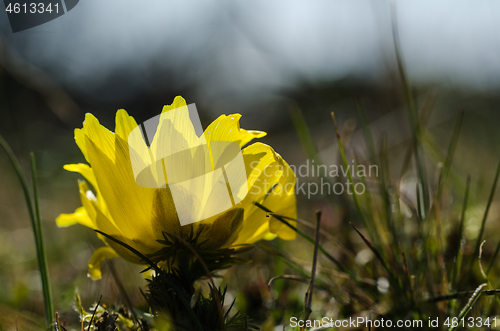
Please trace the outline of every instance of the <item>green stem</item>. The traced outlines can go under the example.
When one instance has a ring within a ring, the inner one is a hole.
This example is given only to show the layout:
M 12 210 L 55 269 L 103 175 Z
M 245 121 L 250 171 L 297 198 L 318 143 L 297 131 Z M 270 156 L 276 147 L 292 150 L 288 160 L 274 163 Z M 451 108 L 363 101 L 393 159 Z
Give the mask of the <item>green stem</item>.
M 43 236 L 43 230 L 41 222 L 41 217 L 39 205 L 38 192 L 38 188 L 36 172 L 36 163 L 33 151 L 30 155 L 33 190 L 33 198 L 35 210 L 35 224 L 37 228 L 38 244 L 37 251 L 39 251 L 39 265 L 41 277 L 46 316 L 47 322 L 51 324 L 54 314 L 49 272 L 46 253 Z
M 448 149 L 443 169 L 442 176 L 442 180 L 438 183 L 438 188 L 437 198 L 439 202 L 441 197 L 443 187 L 446 180 L 449 174 L 451 166 L 454 156 L 462 124 L 464 116 L 464 112 L 461 112 L 460 116 L 457 118 L 452 136 Z
M 408 77 L 406 73 L 399 47 L 397 33 L 394 25 L 393 27 L 393 35 L 395 47 L 396 59 L 401 80 L 409 113 L 410 122 L 414 137 L 413 138 L 413 145 L 417 170 L 422 190 L 423 199 L 422 204 L 424 212 L 426 213 L 429 199 L 426 176 L 424 156 L 421 150 L 421 146 L 420 142 L 421 136 L 421 127 L 417 109 Z M 424 213 L 421 218 L 426 219 L 426 215 Z
M 466 190 L 464 197 L 462 210 L 461 214 L 459 230 L 458 235 L 458 243 L 455 254 L 456 258 L 456 262 L 453 267 L 453 272 L 451 281 L 452 289 L 455 289 L 457 281 L 461 266 L 463 252 L 462 254 L 461 249 L 463 233 L 465 217 L 467 208 L 470 187 L 471 178 L 470 174 L 467 178 Z
M 31 194 L 27 182 L 26 178 L 16 157 L 12 150 L 4 138 L 0 134 L 0 144 L 6 153 L 14 169 L 21 184 L 25 198 L 29 214 L 34 235 L 35 244 L 38 264 L 39 269 L 42 280 L 42 286 L 45 306 L 46 320 L 48 325 L 52 324 L 53 315 L 53 311 L 47 263 L 45 256 L 45 252 L 43 248 L 43 239 L 41 233 L 40 214 L 38 204 L 35 171 L 33 171 L 33 187 L 35 195 L 34 200 Z M 32 171 L 34 168 L 34 157 L 32 154 Z
M 485 227 L 485 225 L 489 212 L 495 193 L 498 181 L 500 174 L 500 161 L 497 167 L 493 184 L 489 197 L 485 211 L 483 217 L 479 234 L 477 239 L 476 244 L 468 269 L 468 274 L 470 274 L 470 272 L 473 266 L 476 256 L 478 255 L 481 242 Z

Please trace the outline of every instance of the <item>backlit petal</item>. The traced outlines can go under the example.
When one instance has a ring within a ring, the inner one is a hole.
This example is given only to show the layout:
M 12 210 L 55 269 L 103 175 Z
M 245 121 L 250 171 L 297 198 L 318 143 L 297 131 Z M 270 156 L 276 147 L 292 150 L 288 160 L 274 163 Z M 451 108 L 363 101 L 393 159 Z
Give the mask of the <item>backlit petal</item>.
M 186 100 L 181 96 L 176 96 L 174 99 L 174 100 L 171 105 L 165 105 L 162 110 L 162 113 L 175 109 L 180 108 L 187 105 L 186 102 Z
M 111 247 L 105 246 L 99 248 L 94 252 L 89 261 L 88 264 L 89 269 L 88 270 L 89 276 L 94 280 L 99 280 L 102 276 L 101 269 L 101 265 L 106 259 L 110 259 L 118 257 L 118 255 Z
M 267 216 L 266 212 L 255 205 L 255 202 L 259 202 L 274 212 L 286 216 L 296 218 L 295 194 L 294 191 L 295 175 L 292 170 L 279 154 L 275 153 L 271 147 L 260 143 L 256 143 L 244 149 L 243 153 L 247 170 L 248 182 L 250 187 L 248 196 L 241 203 L 245 211 L 245 220 L 241 231 L 237 240 L 237 244 L 252 243 L 269 236 L 269 231 L 286 240 L 291 240 L 295 239 L 295 232 L 281 223 L 280 221 Z M 285 186 L 288 191 L 283 190 Z M 289 222 L 294 225 L 294 222 Z
M 128 146 L 118 135 L 116 138 L 116 154 L 112 161 L 102 148 L 93 141 L 87 138 L 86 142 L 91 162 L 102 197 L 104 198 L 110 214 L 116 224 L 123 234 L 129 237 L 137 237 L 154 238 L 150 225 L 154 189 L 145 188 L 138 185 L 135 181 L 128 155 Z
M 237 143 L 241 148 L 254 139 L 264 137 L 267 133 L 260 131 L 240 129 L 239 121 L 242 115 L 238 114 L 233 114 L 228 116 L 224 115 L 220 116 L 207 127 L 204 134 L 208 142 L 215 141 L 228 141 Z
M 137 127 L 137 123 L 133 117 L 128 115 L 128 113 L 123 109 L 119 109 L 116 114 L 115 127 L 115 133 L 119 136 L 124 140 L 127 141 L 129 136 L 130 132 Z
M 74 213 L 68 214 L 63 214 L 59 215 L 56 219 L 56 223 L 58 227 L 67 227 L 76 224 L 81 224 L 88 227 L 93 228 L 93 221 L 89 216 L 85 208 L 83 206 L 76 209 Z

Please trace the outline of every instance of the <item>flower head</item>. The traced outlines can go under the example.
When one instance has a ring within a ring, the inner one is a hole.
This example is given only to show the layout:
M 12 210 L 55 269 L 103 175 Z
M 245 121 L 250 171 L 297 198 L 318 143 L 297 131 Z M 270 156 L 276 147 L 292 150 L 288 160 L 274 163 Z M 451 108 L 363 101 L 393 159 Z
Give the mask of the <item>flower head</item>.
M 170 235 L 188 238 L 195 236 L 197 241 L 211 249 L 225 248 L 254 243 L 262 239 L 270 239 L 278 236 L 286 240 L 295 240 L 295 232 L 279 221 L 268 217 L 264 211 L 254 204 L 258 202 L 279 214 L 296 218 L 296 204 L 294 186 L 296 178 L 289 166 L 270 146 L 260 143 L 255 143 L 244 147 L 255 138 L 263 137 L 266 133 L 241 129 L 239 125 L 240 114 L 221 116 L 208 126 L 201 138 L 209 144 L 216 141 L 225 141 L 237 144 L 243 157 L 245 176 L 244 191 L 249 192 L 230 208 L 218 214 L 209 213 L 210 217 L 183 226 L 179 220 L 179 212 L 193 210 L 193 200 L 200 196 L 205 197 L 202 202 L 198 201 L 204 211 L 211 208 L 219 197 L 207 185 L 198 187 L 195 196 L 187 192 L 180 203 L 178 198 L 174 203 L 172 191 L 173 183 L 151 187 L 139 186 L 131 159 L 146 158 L 155 153 L 155 146 L 162 143 L 175 144 L 181 140 L 165 142 L 166 131 L 174 128 L 180 140 L 196 139 L 193 135 L 194 130 L 189 121 L 180 121 L 173 116 L 173 110 L 187 105 L 182 97 L 176 97 L 172 105 L 164 107 L 151 145 L 129 146 L 129 136 L 137 126 L 137 122 L 122 109 L 116 113 L 116 125 L 114 133 L 102 126 L 92 114 L 86 114 L 82 129 L 75 129 L 75 139 L 88 164 L 70 164 L 63 166 L 66 170 L 80 173 L 85 179 L 78 182 L 82 205 L 73 214 L 61 214 L 56 221 L 58 226 L 66 227 L 77 223 L 98 230 L 119 240 L 146 255 L 153 255 L 165 247 L 165 236 Z M 133 263 L 141 263 L 140 259 L 126 248 L 103 236 L 98 237 L 107 244 L 96 250 L 89 262 L 89 275 L 95 279 L 101 278 L 100 265 L 105 259 L 119 256 Z M 178 172 L 187 171 L 187 164 L 195 164 L 197 151 L 193 149 L 175 168 Z M 155 178 L 154 171 L 149 171 L 150 177 Z

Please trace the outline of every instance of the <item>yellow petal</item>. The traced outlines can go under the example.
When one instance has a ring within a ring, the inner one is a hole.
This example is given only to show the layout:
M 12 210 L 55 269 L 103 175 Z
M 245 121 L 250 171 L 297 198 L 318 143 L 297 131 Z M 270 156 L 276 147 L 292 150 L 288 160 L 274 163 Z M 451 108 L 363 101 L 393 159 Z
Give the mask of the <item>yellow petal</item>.
M 161 130 L 161 126 L 167 122 L 171 123 L 173 127 L 167 126 L 166 134 L 171 138 L 173 133 L 170 131 L 178 131 L 186 140 L 188 144 L 187 146 L 183 146 L 183 148 L 191 148 L 196 146 L 200 143 L 193 125 L 194 121 L 190 117 L 189 110 L 184 99 L 180 96 L 177 96 L 171 105 L 165 105 L 160 116 L 160 121 L 156 136 Z M 151 146 L 153 146 L 152 142 Z
M 274 239 L 278 236 L 276 234 L 269 232 L 265 234 L 263 238 L 265 240 L 269 241 Z
M 269 223 L 270 219 L 267 215 L 267 213 L 263 211 L 259 208 L 254 205 L 252 206 L 245 206 L 245 213 L 247 213 L 245 216 L 244 222 L 240 231 L 237 240 L 232 244 L 237 245 L 249 244 L 254 243 L 272 235 L 269 229 Z
M 96 142 L 87 138 L 86 143 L 88 149 L 89 155 L 99 189 L 109 211 L 109 214 L 123 234 L 128 237 L 141 237 L 146 236 L 148 239 L 155 238 L 150 224 L 154 189 L 145 188 L 138 185 L 135 181 L 129 157 L 128 144 L 118 136 L 115 136 L 116 146 L 116 155 L 111 159 L 106 152 L 109 148 L 105 146 L 98 145 Z
M 284 170 L 279 180 L 279 182 L 272 190 L 265 199 L 262 204 L 267 207 L 275 213 L 281 215 L 296 219 L 297 217 L 295 187 L 296 180 L 296 176 L 286 162 L 277 154 L 277 160 Z M 296 240 L 296 232 L 288 226 L 276 218 L 275 217 L 271 217 L 269 225 L 270 232 L 277 234 L 281 239 L 288 240 Z M 291 225 L 295 227 L 296 223 L 295 221 L 287 220 Z
M 276 154 L 272 148 L 265 144 L 259 142 L 251 145 L 243 149 L 242 152 L 245 164 L 249 189 L 249 194 L 264 196 L 267 191 L 267 189 L 263 191 L 251 188 L 255 185 L 260 185 L 264 190 L 264 184 L 267 183 L 273 185 L 277 180 L 276 173 L 279 169 L 273 169 L 269 167 L 277 166 L 276 158 Z M 272 184 L 267 180 L 274 179 Z
M 279 179 L 276 175 L 277 169 L 272 170 L 276 163 L 274 156 L 274 152 L 271 147 L 260 143 L 256 143 L 242 150 L 247 173 L 248 185 L 249 185 L 248 194 L 239 204 L 245 209 L 245 220 L 236 242 L 236 244 L 246 244 L 253 243 L 260 240 L 269 233 L 269 219 L 266 213 L 255 205 L 255 201 L 261 203 L 264 199 L 267 193 Z
M 130 162 L 132 163 L 132 167 L 136 181 L 140 186 L 153 188 L 160 187 L 158 178 L 163 179 L 163 171 L 159 171 L 158 166 L 153 158 L 152 152 L 146 144 L 143 134 L 142 128 L 138 126 L 133 118 L 127 114 L 123 109 L 117 112 L 116 121 L 116 135 L 128 145 Z
M 77 164 L 70 164 L 64 165 L 64 169 L 68 171 L 80 173 L 95 189 L 97 189 L 97 185 L 96 181 L 95 176 L 92 169 L 89 165 L 81 163 Z
M 212 141 L 228 141 L 237 143 L 241 148 L 255 138 L 260 138 L 266 135 L 266 133 L 261 131 L 247 130 L 241 129 L 239 123 L 241 116 L 240 114 L 233 114 L 228 116 L 224 115 L 220 116 L 207 127 L 205 131 L 205 137 L 209 144 Z
M 93 223 L 86 210 L 83 206 L 76 209 L 74 213 L 70 214 L 63 214 L 59 215 L 56 219 L 56 223 L 58 227 L 68 227 L 75 224 L 81 224 L 88 227 L 93 228 Z
M 97 249 L 93 254 L 90 259 L 88 263 L 89 270 L 88 271 L 90 277 L 94 280 L 99 280 L 102 276 L 101 269 L 101 265 L 104 260 L 114 258 L 119 256 L 111 247 L 104 246 Z
M 78 182 L 80 197 L 81 202 L 87 213 L 89 217 L 92 221 L 91 228 L 96 228 L 95 224 L 97 203 L 96 198 L 93 192 L 89 189 L 88 184 L 82 180 Z
M 82 153 L 87 161 L 92 164 L 89 157 L 88 153 L 88 149 L 86 139 L 89 138 L 102 147 L 108 155 L 113 156 L 114 154 L 114 134 L 110 131 L 101 125 L 95 116 L 89 113 L 87 113 L 84 120 L 82 129 L 75 129 L 75 140 Z
M 116 226 L 114 221 L 109 215 L 105 215 L 99 208 L 94 208 L 95 214 L 95 228 L 108 235 L 129 245 L 145 255 L 151 254 L 156 252 L 163 247 L 155 239 L 155 237 L 149 236 L 141 236 L 141 233 L 135 234 L 142 238 L 127 238 L 123 233 L 123 227 L 120 228 Z M 97 236 L 112 248 L 123 258 L 132 263 L 141 264 L 140 258 L 128 249 L 117 243 L 100 234 Z
M 297 218 L 296 203 L 296 198 L 294 193 L 290 194 L 283 195 L 271 193 L 264 203 L 264 207 L 265 206 L 274 212 L 274 213 L 292 218 Z M 273 233 L 277 235 L 284 240 L 295 240 L 297 235 L 295 231 L 279 220 L 272 216 L 269 222 L 269 230 Z M 288 219 L 285 219 L 288 223 L 295 227 L 297 226 L 296 222 Z
M 180 102 L 177 97 L 170 106 L 165 106 L 159 118 L 159 122 L 153 139 L 148 135 L 149 140 L 151 143 L 151 150 L 154 160 L 157 161 L 177 153 L 186 151 L 190 154 L 194 153 L 197 147 L 205 144 L 205 136 L 198 137 L 189 114 L 189 111 L 184 99 Z M 169 161 L 176 161 L 175 158 L 170 158 Z M 147 132 L 150 130 L 146 127 Z
M 122 236 L 122 231 L 118 228 L 113 220 L 109 215 L 105 215 L 98 207 L 94 209 L 96 215 L 95 218 L 95 229 L 96 229 L 109 235 L 116 236 Z M 106 237 L 98 233 L 98 237 L 106 243 Z
M 102 151 L 106 155 L 113 161 L 115 156 L 115 134 L 100 124 L 96 117 L 89 113 L 87 113 L 81 131 L 84 135 L 82 144 L 84 144 L 90 164 L 94 169 L 94 165 L 91 158 L 88 144 L 89 145 L 88 141 L 90 141 Z
M 106 204 L 105 206 L 104 200 L 101 196 L 96 180 L 93 169 L 89 166 L 85 164 L 79 163 L 81 164 L 68 164 L 64 166 L 64 170 L 80 173 L 93 187 L 96 193 L 94 194 L 88 187 L 86 183 L 79 181 L 79 185 L 82 204 L 86 209 L 91 219 L 94 220 L 95 216 L 94 208 L 99 208 L 104 214 L 108 215 Z M 92 200 L 90 206 L 88 201 Z
M 130 132 L 138 126 L 135 120 L 132 116 L 129 116 L 127 112 L 123 109 L 119 109 L 116 114 L 115 127 L 115 133 L 123 139 L 123 140 L 128 141 L 128 139 Z
M 155 191 L 153 203 L 153 211 L 151 221 L 151 225 L 158 238 L 163 238 L 163 232 L 174 235 L 179 235 L 181 232 L 181 227 L 176 210 L 176 208 L 170 189 L 168 188 L 162 188 Z
M 255 206 L 255 202 L 259 202 L 274 212 L 290 217 L 296 218 L 295 195 L 294 190 L 295 176 L 291 168 L 283 160 L 279 154 L 275 153 L 271 147 L 260 143 L 256 143 L 243 149 L 243 153 L 247 169 L 248 183 L 250 187 L 247 197 L 240 203 L 245 210 L 245 220 L 242 229 L 236 242 L 238 244 L 253 243 L 262 239 L 271 237 L 270 232 L 271 232 L 283 239 L 290 240 L 295 239 L 295 232 L 277 220 L 271 217 L 267 217 L 267 213 L 260 208 Z M 286 193 L 281 187 L 285 187 L 289 190 Z M 295 222 L 289 222 L 294 226 Z
M 85 142 L 85 134 L 83 129 L 75 129 L 74 131 L 74 135 L 75 141 L 78 147 L 79 147 L 87 162 L 90 162 L 88 156 L 87 150 Z
M 186 100 L 181 96 L 176 96 L 174 99 L 173 103 L 170 105 L 165 105 L 163 108 L 162 113 L 175 109 L 180 108 L 184 106 L 186 106 Z

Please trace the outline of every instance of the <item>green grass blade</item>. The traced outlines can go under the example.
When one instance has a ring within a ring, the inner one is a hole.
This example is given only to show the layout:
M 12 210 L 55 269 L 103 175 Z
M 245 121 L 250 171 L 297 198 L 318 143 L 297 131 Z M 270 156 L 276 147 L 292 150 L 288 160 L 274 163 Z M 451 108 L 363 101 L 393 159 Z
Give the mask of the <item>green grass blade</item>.
M 363 125 L 363 132 L 370 156 L 372 164 L 378 165 L 379 169 L 382 168 L 381 164 L 381 160 L 377 157 L 375 145 L 372 133 L 369 126 L 365 108 L 361 100 L 359 98 L 356 103 L 359 115 Z M 386 188 L 384 180 L 381 177 L 378 181 L 379 193 L 384 204 L 385 219 L 387 223 L 387 227 L 391 230 L 391 235 L 395 238 L 391 221 L 390 202 L 386 193 Z M 374 221 L 378 239 L 381 245 L 387 242 L 387 236 L 382 228 L 378 218 L 372 217 Z M 367 194 L 368 205 L 372 206 L 371 192 Z M 395 246 L 395 256 L 400 254 L 398 245 Z M 362 176 L 361 179 L 366 188 L 366 179 Z M 376 208 L 372 208 L 373 212 Z M 385 241 L 381 241 L 383 237 Z M 371 214 L 374 215 L 375 211 Z M 387 207 L 389 204 L 389 210 Z
M 309 319 L 309 317 L 312 312 L 311 305 L 312 307 L 312 299 L 314 291 L 314 283 L 315 279 L 318 260 L 318 249 L 320 238 L 320 234 L 321 216 L 322 212 L 317 210 L 316 214 L 317 222 L 316 226 L 315 239 L 313 258 L 309 287 L 306 293 L 305 298 L 305 312 L 306 318 L 304 319 Z
M 414 306 L 416 306 L 413 287 L 410 273 L 407 261 L 406 256 L 403 251 L 402 255 L 403 265 L 403 269 L 406 279 L 407 286 L 408 288 L 408 292 L 409 298 L 413 305 Z
M 319 161 L 321 160 L 317 160 L 318 156 L 318 151 L 316 147 L 312 138 L 306 122 L 301 111 L 297 106 L 293 106 L 290 110 L 290 115 L 295 128 L 298 135 L 301 143 L 308 158 L 312 160 Z M 317 163 L 320 164 L 321 162 Z
M 36 166 L 35 154 L 31 152 L 30 156 L 32 176 L 33 192 L 33 198 L 36 224 L 37 230 L 36 234 L 38 237 L 38 245 L 37 249 L 39 252 L 39 263 L 44 301 L 47 321 L 50 325 L 54 316 L 54 310 L 53 306 L 49 272 L 45 248 L 43 236 L 43 230 L 41 222 L 41 218 L 38 195 L 38 188 Z
M 396 288 L 397 288 L 408 297 L 408 293 L 404 290 L 403 286 L 392 270 L 384 259 L 380 253 L 366 237 L 351 223 L 351 225 L 358 234 L 373 253 L 381 263 L 384 268 L 387 272 L 392 281 L 397 285 Z
M 432 161 L 437 167 L 439 163 L 443 163 L 443 168 L 445 162 L 448 155 L 442 152 L 440 146 L 435 140 L 428 130 L 422 128 L 420 135 L 420 144 L 430 161 Z M 455 189 L 455 192 L 462 195 L 465 191 L 465 183 L 463 183 L 463 176 L 459 175 L 450 165 L 447 177 Z M 444 189 L 444 187 L 441 188 Z
M 20 180 L 23 191 L 27 205 L 28 210 L 32 224 L 32 227 L 35 234 L 35 242 L 39 238 L 36 236 L 36 232 L 37 228 L 36 227 L 35 218 L 31 195 L 27 182 L 26 178 L 16 157 L 10 147 L 0 134 L 0 144 L 6 153 L 16 173 L 19 180 Z M 36 247 L 38 247 L 38 242 L 36 242 Z
M 363 132 L 368 150 L 373 163 L 380 163 L 378 162 L 377 161 L 376 150 L 374 141 L 372 133 L 369 126 L 368 119 L 366 112 L 366 110 L 361 100 L 357 99 L 359 100 L 356 100 L 356 106 L 363 125 Z
M 416 215 L 418 226 L 418 232 L 420 239 L 424 242 L 424 246 L 425 246 L 427 242 L 426 238 L 427 239 L 424 235 L 423 230 L 423 221 L 425 218 L 425 211 L 422 200 L 424 199 L 422 189 L 421 183 L 417 181 L 416 186 L 416 194 L 417 202 L 416 211 Z
M 456 285 L 461 266 L 463 251 L 462 253 L 461 247 L 464 225 L 465 216 L 467 208 L 468 203 L 468 199 L 470 187 L 471 177 L 472 176 L 468 175 L 467 179 L 465 195 L 464 196 L 463 205 L 461 214 L 460 221 L 458 236 L 459 241 L 455 253 L 456 260 L 453 266 L 453 270 L 452 277 L 451 281 L 452 289 L 456 289 Z
M 388 152 L 387 143 L 387 138 L 384 133 L 380 138 L 380 177 L 379 183 L 381 192 L 380 193 L 382 197 L 385 209 L 386 216 L 387 222 L 387 226 L 390 231 L 394 245 L 395 252 L 394 256 L 398 256 L 401 254 L 402 250 L 397 230 L 396 225 L 397 220 L 394 214 L 393 214 L 391 198 L 389 193 L 390 181 L 390 172 Z
M 425 164 L 419 141 L 420 137 L 421 126 L 416 105 L 408 78 L 399 49 L 399 46 L 395 27 L 393 27 L 393 35 L 395 47 L 396 58 L 400 76 L 403 86 L 412 129 L 414 137 L 413 141 L 414 145 L 414 151 L 416 164 L 419 177 L 422 187 L 422 193 L 424 198 L 423 202 L 423 206 L 426 211 L 428 209 L 429 197 L 427 185 Z
M 304 151 L 306 155 L 307 160 L 311 160 L 313 164 L 319 166 L 324 164 L 321 158 L 317 148 L 312 137 L 309 129 L 301 110 L 297 105 L 293 105 L 289 111 L 292 121 Z M 325 173 L 318 172 L 317 177 L 328 181 L 332 181 Z M 326 198 L 332 203 L 338 198 L 327 193 Z
M 469 300 L 460 313 L 458 317 L 458 321 L 459 321 L 466 316 L 468 312 L 469 312 L 480 297 L 482 293 L 482 289 L 488 285 L 485 283 L 483 284 L 482 284 L 478 287 L 470 298 Z M 449 331 L 453 331 L 457 329 L 459 325 L 449 327 Z
M 477 255 L 478 255 L 481 242 L 484 231 L 485 225 L 491 205 L 494 197 L 499 177 L 500 173 L 500 161 L 497 167 L 493 184 L 489 197 L 485 211 L 483 217 L 479 234 L 477 240 L 473 255 L 472 255 L 468 270 L 469 270 L 468 274 L 472 268 L 475 261 Z
M 40 232 L 34 205 L 39 203 L 37 199 L 33 200 L 26 178 L 16 157 L 12 150 L 4 138 L 0 134 L 0 145 L 6 153 L 20 181 L 26 202 L 34 236 L 36 250 L 37 260 L 41 277 L 42 277 L 42 285 L 45 307 L 47 325 L 52 324 L 53 312 L 50 290 L 50 286 L 45 290 L 43 286 L 48 284 L 48 272 L 45 271 L 47 267 L 46 260 L 44 263 L 44 252 L 42 255 L 42 249 L 40 245 Z M 36 183 L 36 178 L 33 178 L 33 182 Z
M 443 186 L 448 176 L 454 156 L 458 140 L 460 133 L 465 112 L 462 111 L 456 122 L 450 143 L 448 149 L 443 169 L 442 175 L 442 179 L 439 184 L 437 196 L 439 202 L 441 195 Z

